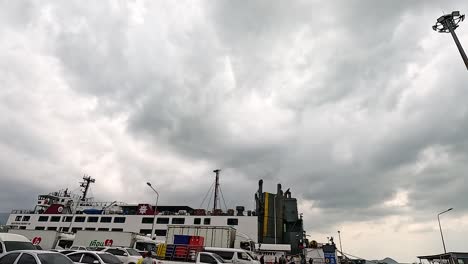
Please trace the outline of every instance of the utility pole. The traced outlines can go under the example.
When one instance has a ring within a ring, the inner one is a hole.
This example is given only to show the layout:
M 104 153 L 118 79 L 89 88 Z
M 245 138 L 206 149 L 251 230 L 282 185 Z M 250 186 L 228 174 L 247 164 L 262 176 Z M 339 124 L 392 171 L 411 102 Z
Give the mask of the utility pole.
M 458 28 L 460 22 L 464 20 L 465 16 L 466 15 L 460 15 L 460 11 L 454 11 L 450 14 L 447 14 L 442 16 L 438 18 L 436 23 L 433 27 L 432 25 L 433 30 L 434 30 L 440 33 L 451 33 L 452 36 L 457 47 L 459 51 L 463 61 L 468 71 L 468 58 L 455 32 L 455 29 Z
M 214 201 L 213 214 L 217 208 L 218 195 L 219 183 L 219 173 L 221 170 L 219 169 L 215 169 L 217 170 L 212 171 L 216 173 L 215 188 L 214 199 Z

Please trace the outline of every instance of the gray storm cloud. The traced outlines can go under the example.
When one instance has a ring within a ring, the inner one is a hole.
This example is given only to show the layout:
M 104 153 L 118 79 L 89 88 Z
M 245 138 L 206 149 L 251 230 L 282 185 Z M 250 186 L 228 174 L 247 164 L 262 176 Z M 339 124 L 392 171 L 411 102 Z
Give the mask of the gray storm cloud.
M 84 171 L 99 178 L 93 194 L 103 199 L 136 201 L 153 199 L 143 185 L 149 179 L 162 189 L 163 203 L 188 203 L 197 208 L 212 181 L 212 169 L 223 168 L 222 182 L 228 206 L 243 204 L 252 207 L 257 180 L 264 177 L 273 192 L 275 183 L 280 182 L 311 207 L 301 208 L 314 219 L 306 219 L 306 228 L 324 233 L 346 222 L 358 223 L 392 216 L 411 217 L 399 224 L 406 225 L 427 218 L 439 209 L 454 206 L 461 217 L 468 209 L 462 198 L 468 189 L 463 177 L 467 169 L 468 137 L 467 76 L 450 36 L 433 33 L 431 26 L 441 11 L 440 1 L 293 1 L 285 2 L 257 1 L 177 2 L 131 1 L 124 3 L 106 1 L 84 4 L 78 1 L 40 3 L 26 1 L 0 2 L 0 108 L 2 112 L 0 138 L 0 211 L 29 206 L 36 193 L 74 185 Z M 441 9 L 468 11 L 467 3 L 447 1 Z M 460 39 L 468 46 L 468 24 L 458 29 Z M 427 225 L 411 229 L 427 232 Z

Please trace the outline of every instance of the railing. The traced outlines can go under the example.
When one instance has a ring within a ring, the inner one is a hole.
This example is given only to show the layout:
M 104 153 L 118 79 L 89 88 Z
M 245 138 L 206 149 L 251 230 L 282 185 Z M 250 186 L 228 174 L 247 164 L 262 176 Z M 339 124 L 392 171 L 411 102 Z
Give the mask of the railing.
M 34 210 L 20 209 L 13 209 L 11 212 L 11 214 L 33 214 L 35 213 Z

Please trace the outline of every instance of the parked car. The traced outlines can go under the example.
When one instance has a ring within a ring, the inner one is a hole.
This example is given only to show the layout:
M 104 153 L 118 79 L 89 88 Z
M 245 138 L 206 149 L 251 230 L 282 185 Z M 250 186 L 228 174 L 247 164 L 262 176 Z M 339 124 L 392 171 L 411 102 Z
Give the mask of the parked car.
M 40 250 L 19 250 L 10 252 L 9 252 L 0 257 L 0 264 L 14 264 L 12 263 L 21 264 L 48 264 L 52 263 L 69 264 L 74 264 L 68 257 L 57 252 L 48 251 Z
M 0 256 L 8 252 L 16 250 L 34 250 L 36 249 L 32 243 L 25 237 L 21 235 L 16 234 L 4 233 L 0 233 Z
M 88 250 L 88 248 L 83 246 L 72 246 L 68 249 L 71 250 Z
M 139 252 L 132 248 L 118 247 L 109 247 L 102 249 L 102 252 L 107 252 L 114 255 L 115 256 L 119 259 L 125 264 L 135 264 L 139 261 L 138 260 L 142 258 L 142 256 Z
M 251 255 L 251 253 L 245 250 L 241 249 L 228 248 L 206 247 L 205 248 L 204 252 L 210 252 L 215 253 L 221 257 L 227 262 L 231 263 L 244 264 L 260 264 L 260 263 L 256 258 L 255 256 Z
M 78 252 L 71 253 L 67 255 L 74 263 L 80 264 L 84 263 L 89 264 L 122 264 L 122 261 L 120 260 L 115 256 L 111 254 L 106 252 L 86 251 L 76 251 Z
M 65 255 L 76 252 L 78 250 L 70 250 L 66 249 L 68 250 L 50 250 L 52 251 L 60 253 L 64 255 Z

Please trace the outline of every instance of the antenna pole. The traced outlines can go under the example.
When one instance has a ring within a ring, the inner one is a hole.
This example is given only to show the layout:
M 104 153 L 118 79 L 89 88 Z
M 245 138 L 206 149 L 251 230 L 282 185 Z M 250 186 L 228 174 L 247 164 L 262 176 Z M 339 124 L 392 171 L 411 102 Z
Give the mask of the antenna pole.
M 213 214 L 217 208 L 218 195 L 219 187 L 219 173 L 221 170 L 219 169 L 215 169 L 217 170 L 212 171 L 216 173 L 215 188 L 214 199 L 214 201 Z
M 83 178 L 84 182 L 81 183 L 81 187 L 83 187 L 83 194 L 81 200 L 81 201 L 85 201 L 90 185 L 90 184 L 95 182 L 95 179 L 90 176 L 86 175 L 84 175 Z

